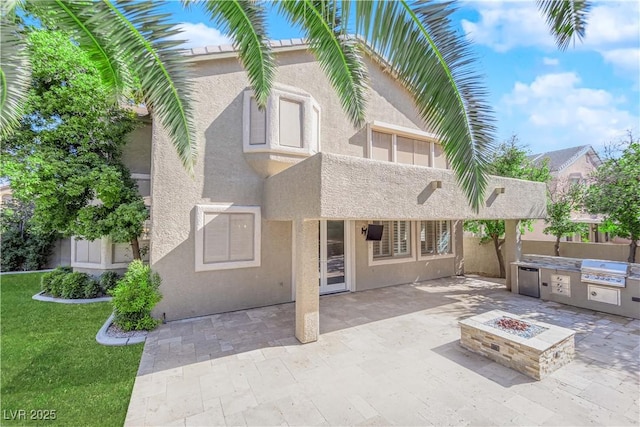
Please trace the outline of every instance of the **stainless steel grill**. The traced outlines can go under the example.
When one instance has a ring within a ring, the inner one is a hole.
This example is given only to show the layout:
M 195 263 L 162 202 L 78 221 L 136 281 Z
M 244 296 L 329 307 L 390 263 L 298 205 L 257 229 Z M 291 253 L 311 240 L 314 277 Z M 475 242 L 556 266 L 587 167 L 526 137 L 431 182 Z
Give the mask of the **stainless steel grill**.
M 620 262 L 586 259 L 582 261 L 581 268 L 581 282 L 590 283 L 618 287 L 626 287 L 626 278 L 628 274 L 628 264 Z

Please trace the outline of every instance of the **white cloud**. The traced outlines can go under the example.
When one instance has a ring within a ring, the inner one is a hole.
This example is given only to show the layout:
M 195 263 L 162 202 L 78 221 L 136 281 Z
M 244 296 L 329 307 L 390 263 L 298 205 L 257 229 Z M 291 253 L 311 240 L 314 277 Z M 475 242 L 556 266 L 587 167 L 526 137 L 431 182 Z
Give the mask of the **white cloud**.
M 468 37 L 476 43 L 487 46 L 498 52 L 505 52 L 517 47 L 534 47 L 546 50 L 555 49 L 555 42 L 542 15 L 533 2 L 493 1 L 469 2 L 468 5 L 475 8 L 479 14 L 479 19 L 475 22 L 462 20 L 461 24 Z M 640 1 L 607 1 L 595 4 L 588 15 L 585 39 L 581 42 L 576 40 L 575 49 L 580 50 L 596 51 L 619 71 L 627 71 L 637 72 L 639 68 L 640 42 Z
M 527 120 L 517 132 L 524 133 L 523 139 L 544 139 L 546 144 L 563 146 L 578 145 L 587 143 L 597 147 L 616 139 L 628 129 L 632 129 L 637 134 L 640 118 L 625 109 L 626 100 L 622 97 L 616 97 L 611 93 L 603 89 L 582 87 L 580 76 L 573 72 L 540 75 L 531 83 L 516 82 L 511 92 L 503 97 L 500 108 L 510 117 L 524 116 Z
M 534 2 L 520 2 L 486 1 L 484 2 L 470 2 L 469 5 L 474 6 L 480 15 L 479 21 L 473 22 L 462 19 L 461 24 L 466 34 L 476 43 L 490 47 L 499 52 L 505 52 L 515 47 L 522 46 L 554 47 L 554 41 L 547 28 L 545 21 L 537 9 Z
M 559 65 L 559 60 L 556 58 L 544 57 L 543 60 L 543 64 L 546 65 L 551 66 L 555 66 Z
M 178 24 L 178 26 L 182 31 L 180 34 L 170 37 L 170 39 L 179 40 L 186 40 L 186 42 L 180 45 L 183 48 L 201 47 L 215 45 L 230 44 L 231 40 L 227 35 L 223 34 L 216 28 L 209 27 L 203 23 L 191 23 L 186 22 Z
M 617 69 L 637 75 L 640 74 L 640 48 L 622 48 L 620 49 L 615 49 L 601 52 L 605 61 L 614 65 Z

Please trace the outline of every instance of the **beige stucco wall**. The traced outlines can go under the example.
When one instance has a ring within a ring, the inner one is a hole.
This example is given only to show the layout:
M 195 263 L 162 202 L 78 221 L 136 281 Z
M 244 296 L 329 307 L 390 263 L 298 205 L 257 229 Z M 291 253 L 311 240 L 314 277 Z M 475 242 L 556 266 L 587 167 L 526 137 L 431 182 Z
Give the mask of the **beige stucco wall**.
M 599 259 L 626 262 L 629 254 L 629 245 L 625 244 L 603 243 L 560 242 L 560 256 L 569 258 L 592 259 Z M 522 250 L 522 254 L 554 255 L 554 242 L 534 241 L 523 241 Z M 640 263 L 640 250 L 637 250 L 635 263 Z
M 194 63 L 193 94 L 198 154 L 192 177 L 185 171 L 165 133 L 157 122 L 153 123 L 151 241 L 150 263 L 163 279 L 161 290 L 164 297 L 153 314 L 171 320 L 290 301 L 292 297 L 292 221 L 301 218 L 401 219 L 407 204 L 391 209 L 393 200 L 387 200 L 385 212 L 364 199 L 386 197 L 391 185 L 410 190 L 412 204 L 425 195 L 426 180 L 436 177 L 448 187 L 430 196 L 410 213 L 417 219 L 437 218 L 452 219 L 468 216 L 470 211 L 461 193 L 451 187 L 453 176 L 450 171 L 395 165 L 361 159 L 366 155 L 366 128 L 355 129 L 345 115 L 331 86 L 313 57 L 303 51 L 277 53 L 278 66 L 275 80 L 279 83 L 300 88 L 310 93 L 321 107 L 321 152 L 342 155 L 333 158 L 318 156 L 307 161 L 309 165 L 319 165 L 312 173 L 288 175 L 289 170 L 265 180 L 247 162 L 242 148 L 243 92 L 249 85 L 244 71 L 236 59 L 230 58 Z M 262 206 L 261 266 L 249 268 L 195 272 L 195 208 L 197 204 L 229 203 L 239 206 Z M 369 61 L 371 84 L 367 122 L 376 120 L 415 129 L 421 129 L 421 121 L 408 94 L 393 80 Z M 455 274 L 455 259 L 371 268 L 366 265 L 368 252 L 357 246 L 356 290 Z M 505 199 L 504 194 L 491 201 L 492 207 L 483 211 L 488 216 L 503 209 L 517 216 L 540 216 L 537 186 L 502 180 L 490 184 L 514 188 L 514 194 Z M 511 198 L 518 194 L 532 194 L 516 209 Z M 389 182 L 382 193 L 374 192 L 381 177 Z M 283 203 L 278 212 L 273 211 L 277 198 Z M 334 173 L 336 178 L 330 181 L 321 178 Z M 273 198 L 274 185 L 282 195 Z M 357 208 L 360 204 L 372 214 L 366 214 Z M 313 211 L 306 211 L 320 202 L 322 206 Z M 280 175 L 278 183 L 270 180 Z M 350 173 L 344 172 L 351 167 L 356 168 Z M 350 212 L 341 210 L 348 205 Z M 365 244 L 359 238 L 357 245 Z
M 464 270 L 466 274 L 478 274 L 489 277 L 500 277 L 499 266 L 493 242 L 488 242 L 480 245 L 480 238 L 475 237 L 464 236 L 463 242 L 464 254 Z
M 152 223 L 151 266 L 163 279 L 162 291 L 164 298 L 154 311 L 157 316 L 166 315 L 167 320 L 290 301 L 292 297 L 291 287 L 292 251 L 291 221 L 262 221 L 262 256 L 261 267 L 200 272 L 194 272 L 194 213 L 196 204 L 231 203 L 241 206 L 262 206 L 264 216 L 263 180 L 245 160 L 242 144 L 243 92 L 249 85 L 245 73 L 235 58 L 194 63 L 193 95 L 194 99 L 196 131 L 199 152 L 192 179 L 185 171 L 162 129 L 154 122 L 152 162 Z M 275 80 L 282 84 L 298 87 L 310 93 L 321 106 L 321 151 L 364 157 L 366 150 L 366 129 L 354 129 L 345 115 L 331 86 L 313 57 L 303 51 L 278 53 L 279 66 Z M 371 67 L 372 89 L 370 93 L 368 121 L 379 120 L 417 129 L 421 122 L 409 97 L 396 82 L 383 75 L 382 71 Z
M 546 211 L 546 193 L 545 184 L 500 177 L 490 177 L 484 204 L 477 214 L 471 209 L 463 192 L 456 184 L 453 172 L 449 170 L 399 164 L 325 153 L 319 153 L 266 180 L 265 189 L 265 214 L 268 219 L 289 220 L 298 217 L 310 218 L 377 219 L 517 219 L 545 217 Z M 440 180 L 443 188 L 433 189 L 429 184 Z M 505 193 L 495 195 L 494 188 L 506 188 Z
M 359 291 L 400 284 L 415 283 L 426 280 L 455 275 L 455 256 L 429 259 L 390 264 L 374 265 L 369 265 L 369 246 L 373 243 L 368 241 L 360 234 L 359 230 L 367 225 L 368 221 L 354 221 L 356 230 L 355 249 L 355 269 L 356 283 L 355 290 Z M 412 252 L 416 252 L 414 237 L 416 233 L 412 233 Z M 462 248 L 455 247 L 453 251 L 458 251 Z M 454 245 L 457 241 L 455 237 L 452 241 Z

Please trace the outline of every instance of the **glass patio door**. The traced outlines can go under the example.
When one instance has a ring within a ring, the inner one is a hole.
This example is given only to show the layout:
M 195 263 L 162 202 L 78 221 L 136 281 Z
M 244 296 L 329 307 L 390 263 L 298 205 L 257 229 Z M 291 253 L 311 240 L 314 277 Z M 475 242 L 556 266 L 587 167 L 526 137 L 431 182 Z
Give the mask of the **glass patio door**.
M 345 221 L 319 221 L 320 232 L 319 247 L 319 290 L 320 294 L 324 294 L 340 292 L 347 290 L 345 271 Z

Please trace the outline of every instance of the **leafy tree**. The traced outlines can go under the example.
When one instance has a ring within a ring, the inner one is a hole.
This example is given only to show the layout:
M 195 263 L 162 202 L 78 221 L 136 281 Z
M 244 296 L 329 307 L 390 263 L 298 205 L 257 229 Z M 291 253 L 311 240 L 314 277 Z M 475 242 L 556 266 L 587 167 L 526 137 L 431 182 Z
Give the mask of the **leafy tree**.
M 1 255 L 0 268 L 4 271 L 21 271 L 36 270 L 44 268 L 52 251 L 57 236 L 56 232 L 44 232 L 33 225 L 31 219 L 33 215 L 33 203 L 23 203 L 15 199 L 3 203 L 0 213 Z
M 574 184 L 564 188 L 559 188 L 554 192 L 549 192 L 549 197 L 547 205 L 547 216 L 545 219 L 546 226 L 543 232 L 555 237 L 554 252 L 555 256 L 560 256 L 560 241 L 561 237 L 574 235 L 577 233 L 584 234 L 589 230 L 586 224 L 573 221 L 571 217 L 572 212 L 579 210 L 582 205 L 582 199 L 585 188 L 579 184 Z
M 32 82 L 19 127 L 3 144 L 1 155 L 3 170 L 10 180 L 15 198 L 34 201 L 33 223 L 45 232 L 59 231 L 66 236 L 75 235 L 92 241 L 108 234 L 114 242 L 131 242 L 135 258 L 140 258 L 137 238 L 142 232 L 142 225 L 148 214 L 135 184 L 121 160 L 126 135 L 137 125 L 133 113 L 113 104 L 96 68 L 85 52 L 79 49 L 64 33 L 37 29 L 29 35 L 28 44 L 32 61 Z
M 540 166 L 536 166 L 528 160 L 526 151 L 518 145 L 518 137 L 514 134 L 510 139 L 499 146 L 492 159 L 489 166 L 490 173 L 494 175 L 540 182 L 547 182 L 550 178 L 550 172 L 546 162 Z M 476 220 L 472 221 L 465 221 L 464 226 L 465 230 L 480 235 L 480 244 L 492 242 L 495 250 L 499 265 L 500 277 L 506 277 L 506 273 L 502 247 L 504 243 L 505 225 L 505 220 Z M 522 232 L 527 227 L 531 226 L 530 221 L 521 222 Z
M 336 91 L 346 112 L 356 127 L 361 127 L 365 117 L 367 75 L 361 52 L 366 49 L 384 58 L 388 68 L 413 95 L 419 112 L 432 131 L 440 136 L 445 151 L 460 184 L 473 208 L 478 210 L 485 190 L 487 164 L 494 137 L 493 115 L 480 76 L 472 67 L 474 61 L 463 35 L 455 31 L 450 24 L 450 15 L 454 9 L 449 3 L 400 1 L 327 1 L 293 0 L 270 2 L 231 0 L 182 0 L 185 5 L 197 5 L 227 32 L 231 35 L 240 60 L 244 65 L 260 106 L 264 107 L 273 82 L 275 63 L 268 41 L 266 25 L 267 8 L 272 8 L 302 29 L 314 53 Z M 36 18 L 69 32 L 82 48 L 87 50 L 107 85 L 116 94 L 125 93 L 136 81 L 148 108 L 166 129 L 185 166 L 190 170 L 196 157 L 196 149 L 186 59 L 176 48 L 178 43 L 166 39 L 178 32 L 161 11 L 162 2 L 103 0 L 97 1 L 48 0 L 28 1 L 6 0 L 2 3 L 0 28 L 4 47 L 0 52 L 2 95 L 0 101 L 2 134 L 7 134 L 22 114 L 20 110 L 28 82 L 28 57 L 23 52 L 17 11 L 26 11 Z M 561 48 L 565 48 L 573 38 L 583 38 L 589 2 L 582 0 L 539 0 L 538 4 Z M 360 34 L 367 46 L 348 34 Z
M 634 139 L 632 133 L 628 133 L 628 140 L 621 145 L 621 155 L 617 156 L 620 150 L 609 150 L 603 163 L 591 176 L 591 184 L 588 188 L 585 199 L 585 206 L 590 213 L 605 215 L 605 222 L 601 228 L 613 235 L 625 238 L 630 240 L 628 262 L 635 262 L 636 251 L 640 237 L 640 140 Z

